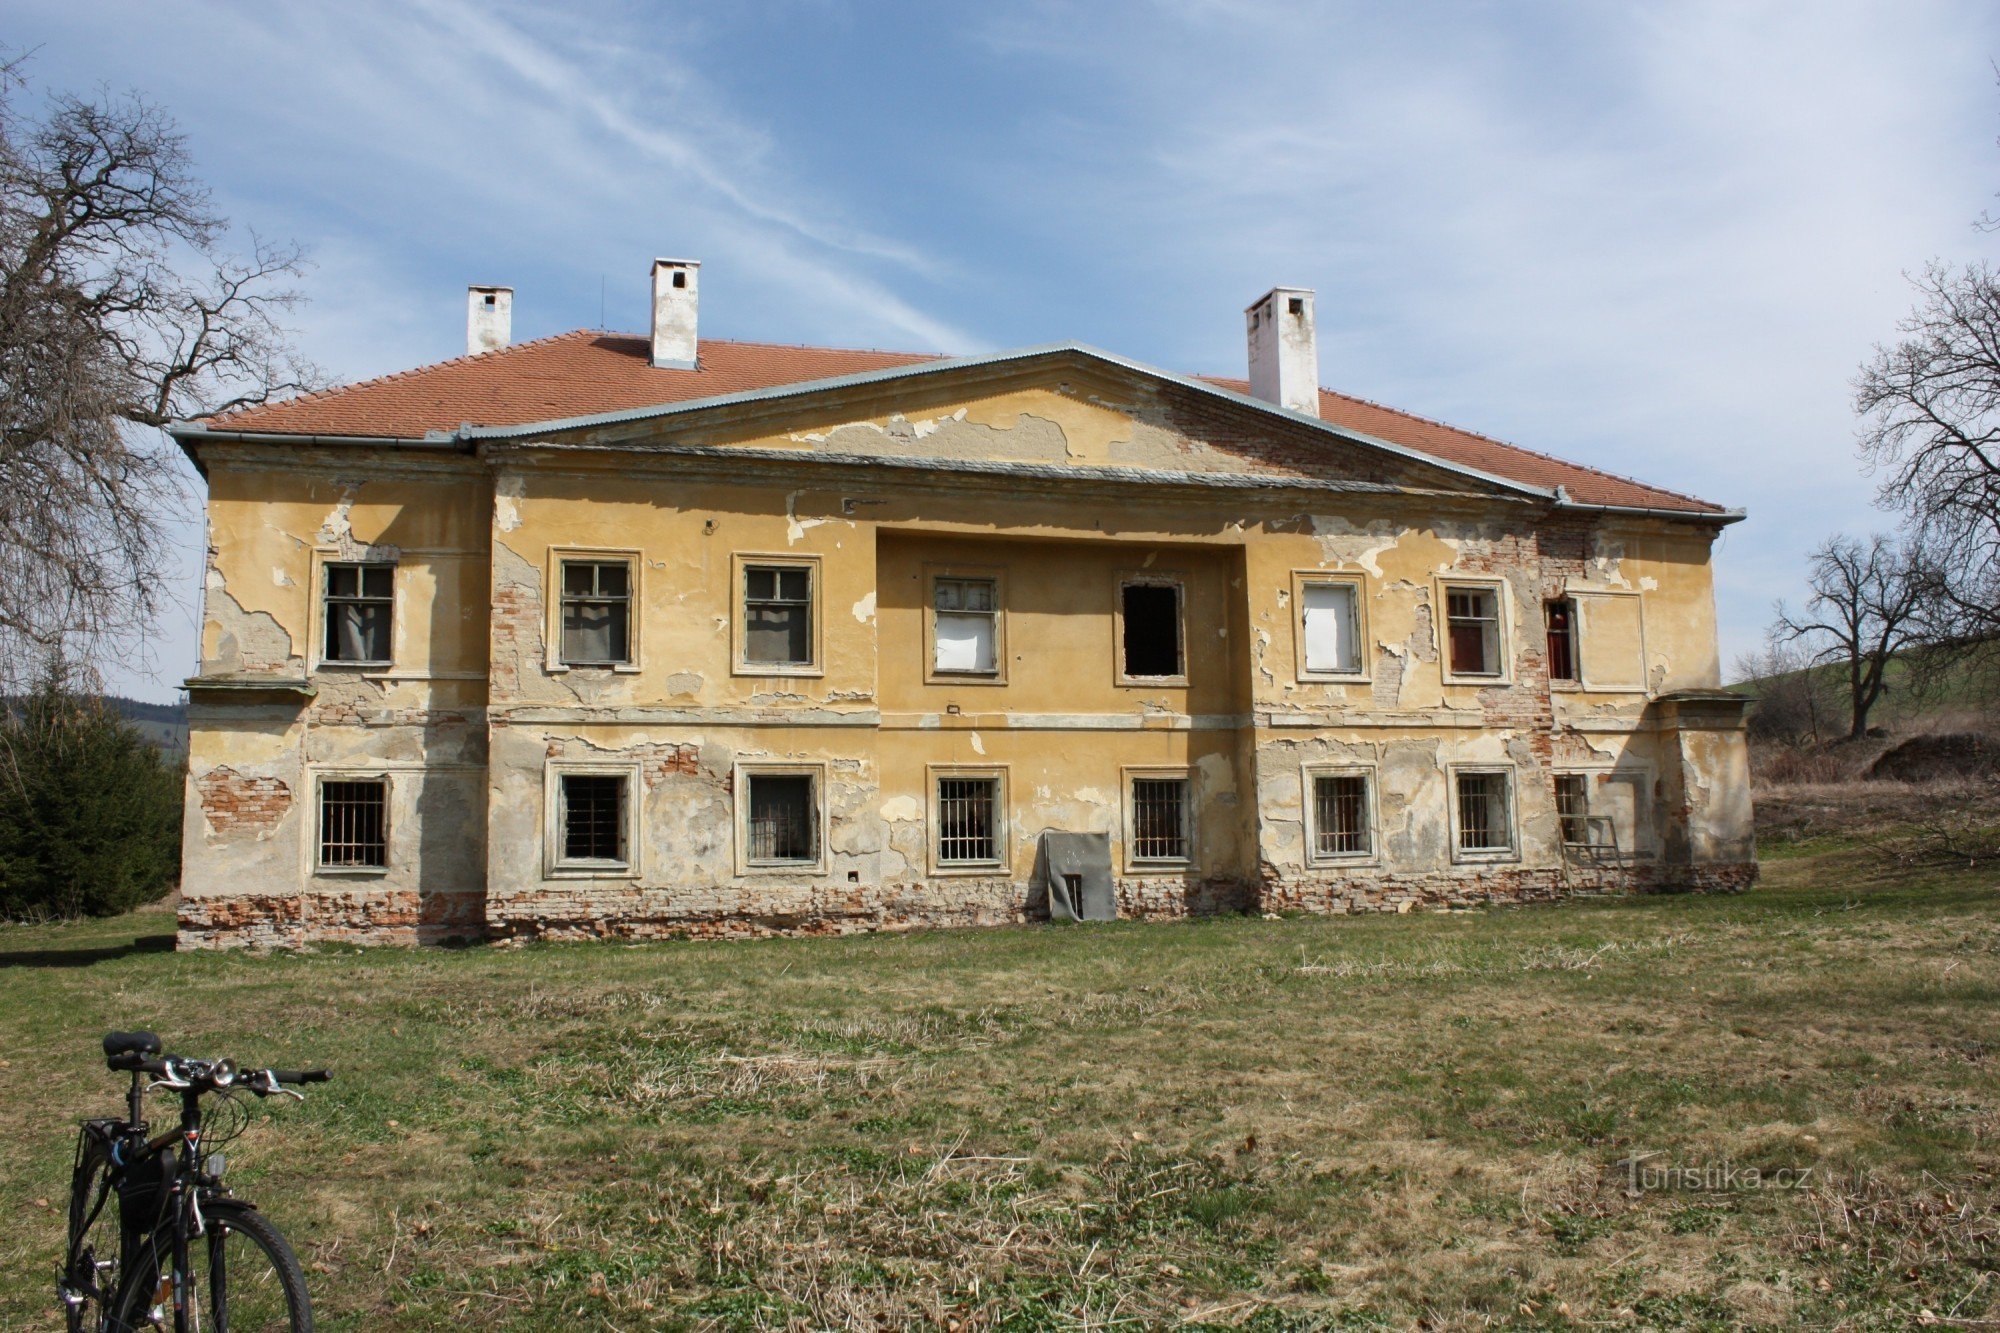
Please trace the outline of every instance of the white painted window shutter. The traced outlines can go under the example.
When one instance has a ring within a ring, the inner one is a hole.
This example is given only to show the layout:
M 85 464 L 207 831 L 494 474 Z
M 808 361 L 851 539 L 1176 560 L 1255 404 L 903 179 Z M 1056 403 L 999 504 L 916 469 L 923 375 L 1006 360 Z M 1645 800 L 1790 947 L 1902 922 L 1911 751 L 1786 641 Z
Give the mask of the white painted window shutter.
M 1302 591 L 1306 670 L 1317 672 L 1351 672 L 1359 670 L 1359 663 L 1355 608 L 1355 590 L 1352 584 L 1306 584 Z

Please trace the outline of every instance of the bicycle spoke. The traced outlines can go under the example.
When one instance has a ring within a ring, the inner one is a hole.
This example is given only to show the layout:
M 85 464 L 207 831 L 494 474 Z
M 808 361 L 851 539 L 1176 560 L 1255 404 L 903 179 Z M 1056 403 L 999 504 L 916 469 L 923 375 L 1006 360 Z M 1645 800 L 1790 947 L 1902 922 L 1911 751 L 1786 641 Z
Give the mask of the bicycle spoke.
M 190 1303 L 201 1311 L 200 1323 L 189 1322 L 204 1333 L 281 1333 L 292 1328 L 292 1314 L 278 1261 L 263 1248 L 257 1237 L 235 1229 L 218 1220 L 210 1220 L 208 1237 L 190 1247 Z

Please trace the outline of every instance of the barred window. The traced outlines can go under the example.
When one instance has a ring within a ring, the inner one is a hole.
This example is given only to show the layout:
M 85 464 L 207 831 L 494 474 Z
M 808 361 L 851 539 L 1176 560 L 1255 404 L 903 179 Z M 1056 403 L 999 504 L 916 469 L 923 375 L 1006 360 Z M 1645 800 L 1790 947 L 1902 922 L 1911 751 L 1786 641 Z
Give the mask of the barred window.
M 393 606 L 394 565 L 389 563 L 342 563 L 324 565 L 324 630 L 323 659 L 331 663 L 385 664 L 391 660 L 391 626 Z
M 1467 852 L 1506 851 L 1512 848 L 1508 774 L 1501 772 L 1462 772 L 1457 775 L 1458 818 L 1457 843 L 1459 850 Z
M 319 865 L 324 868 L 384 868 L 387 863 L 387 782 L 382 779 L 323 779 L 320 784 L 320 816 Z
M 560 661 L 566 665 L 625 665 L 631 662 L 631 570 L 627 561 L 566 561 L 561 562 L 562 593 Z
M 1179 777 L 1167 778 L 1140 777 L 1132 779 L 1131 792 L 1132 827 L 1132 859 L 1136 861 L 1182 861 L 1188 859 L 1188 779 Z
M 564 861 L 622 865 L 626 863 L 627 778 L 616 774 L 562 774 L 560 781 L 560 827 Z
M 814 780 L 810 775 L 755 773 L 747 775 L 748 796 L 747 849 L 749 860 L 758 864 L 812 864 L 818 861 L 818 814 Z
M 1501 675 L 1498 591 L 1489 587 L 1453 587 L 1446 589 L 1450 670 L 1457 675 Z
M 767 566 L 749 565 L 744 567 L 744 651 L 746 663 L 810 667 L 813 661 L 811 620 L 812 569 L 804 566 Z
M 1578 680 L 1577 627 L 1577 603 L 1571 598 L 1550 599 L 1545 605 L 1548 673 L 1551 680 L 1573 682 Z
M 1367 777 L 1357 774 L 1320 774 L 1313 778 L 1313 819 L 1314 853 L 1321 858 L 1363 856 L 1370 852 Z
M 998 827 L 998 779 L 990 777 L 943 777 L 938 779 L 937 800 L 937 858 L 940 865 L 993 864 L 1001 860 Z
M 1583 774 L 1560 774 L 1556 776 L 1556 799 L 1561 839 L 1565 844 L 1584 845 L 1590 842 L 1588 821 L 1589 811 L 1588 778 Z

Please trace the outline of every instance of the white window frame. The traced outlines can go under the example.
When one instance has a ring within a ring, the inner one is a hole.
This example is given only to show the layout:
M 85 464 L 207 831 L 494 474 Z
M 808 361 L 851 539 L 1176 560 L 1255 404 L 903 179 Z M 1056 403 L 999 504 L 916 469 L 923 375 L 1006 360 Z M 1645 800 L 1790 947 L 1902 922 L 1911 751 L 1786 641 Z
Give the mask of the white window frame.
M 926 836 L 929 873 L 934 876 L 991 877 L 1010 874 L 1012 859 L 1011 825 L 1008 816 L 1008 775 L 1006 766 L 996 765 L 971 766 L 948 764 L 926 766 Z M 994 839 L 996 854 L 993 860 L 974 862 L 944 861 L 941 856 L 942 829 L 940 783 L 950 779 L 988 780 L 994 783 Z
M 1302 796 L 1302 822 L 1305 834 L 1304 859 L 1308 867 L 1377 865 L 1380 860 L 1380 838 L 1377 771 L 1374 765 L 1309 762 L 1301 766 Z M 1326 854 L 1319 852 L 1316 780 L 1323 777 L 1360 777 L 1364 783 L 1363 818 L 1367 836 L 1367 848 L 1364 852 Z
M 1352 573 L 1304 569 L 1292 572 L 1292 601 L 1296 675 L 1299 680 L 1344 683 L 1366 683 L 1370 678 L 1367 628 L 1366 585 L 1365 575 Z M 1350 588 L 1353 601 L 1352 629 L 1354 640 L 1356 667 L 1350 670 L 1312 669 L 1308 664 L 1305 618 L 1305 591 L 1313 586 L 1344 586 Z
M 644 585 L 645 562 L 640 549 L 575 546 L 551 546 L 548 551 L 545 574 L 545 669 L 553 675 L 581 670 L 634 675 L 642 670 Z M 562 568 L 565 562 L 594 563 L 626 563 L 628 572 L 628 661 L 620 663 L 567 663 L 562 660 Z
M 922 645 L 925 683 L 934 684 L 986 686 L 1007 684 L 1007 583 L 1005 567 L 947 564 L 926 564 L 924 568 L 924 632 Z M 993 633 L 994 667 L 989 671 L 964 671 L 942 670 L 936 667 L 936 591 L 939 581 L 990 581 L 994 589 Z
M 315 876 L 374 878 L 386 876 L 396 866 L 394 806 L 395 788 L 391 775 L 384 770 L 317 769 L 312 772 L 312 800 L 311 874 Z M 384 864 L 380 866 L 327 865 L 324 860 L 324 787 L 327 782 L 371 782 L 380 784 L 383 792 L 383 826 Z
M 824 761 L 799 763 L 748 761 L 735 764 L 732 771 L 733 837 L 737 876 L 794 875 L 824 875 L 828 869 L 830 823 L 827 784 L 828 766 Z M 817 826 L 815 841 L 816 858 L 813 862 L 797 861 L 769 862 L 753 860 L 749 853 L 750 779 L 759 776 L 806 776 L 812 780 L 812 795 Z
M 1510 587 L 1505 579 L 1488 577 L 1440 576 L 1435 580 L 1434 624 L 1438 642 L 1440 668 L 1444 683 L 1488 687 L 1511 684 L 1513 680 L 1513 613 Z M 1449 599 L 1453 590 L 1489 592 L 1494 596 L 1496 669 L 1493 673 L 1459 673 L 1452 668 Z
M 1121 837 L 1123 865 L 1127 874 L 1170 873 L 1194 869 L 1199 852 L 1199 833 L 1198 792 L 1195 771 L 1192 766 L 1129 766 L 1121 769 L 1122 815 Z M 1177 779 L 1184 782 L 1186 793 L 1182 813 L 1184 856 L 1177 858 L 1140 858 L 1136 853 L 1136 810 L 1135 785 L 1138 780 Z
M 1448 784 L 1449 834 L 1452 862 L 1471 864 L 1519 861 L 1521 854 L 1519 784 L 1515 766 L 1508 764 L 1467 763 L 1451 765 L 1447 771 Z M 1461 775 L 1497 775 L 1505 778 L 1505 830 L 1508 841 L 1504 847 L 1468 849 L 1462 846 L 1459 783 Z
M 1184 688 L 1190 684 L 1187 577 L 1179 571 L 1126 570 L 1117 572 L 1113 609 L 1113 664 L 1115 681 L 1118 686 L 1144 688 Z M 1122 594 L 1129 586 L 1155 586 L 1173 588 L 1176 598 L 1176 615 L 1177 657 L 1181 669 L 1178 674 L 1163 676 L 1136 676 L 1127 674 L 1124 655 L 1125 623 Z
M 813 554 L 738 552 L 732 554 L 730 621 L 732 629 L 731 659 L 733 675 L 756 677 L 824 677 L 825 594 L 822 557 Z M 747 574 L 753 568 L 802 569 L 808 571 L 809 585 L 808 609 L 811 662 L 805 663 L 766 663 L 747 660 Z
M 637 763 L 556 761 L 545 765 L 544 798 L 544 879 L 634 879 L 642 872 L 643 854 L 641 810 L 644 800 L 641 766 Z M 624 840 L 626 856 L 622 863 L 604 860 L 569 860 L 564 854 L 565 821 L 561 779 L 566 776 L 612 776 L 625 778 Z

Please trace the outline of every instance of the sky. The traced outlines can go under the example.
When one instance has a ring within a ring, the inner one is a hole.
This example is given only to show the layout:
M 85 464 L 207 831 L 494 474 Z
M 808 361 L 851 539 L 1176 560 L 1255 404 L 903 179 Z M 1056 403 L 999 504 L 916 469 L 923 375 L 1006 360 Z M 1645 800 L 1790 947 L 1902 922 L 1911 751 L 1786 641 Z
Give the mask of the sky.
M 978 5 L 821 1 L 543 6 L 439 0 L 313 5 L 0 1 L 0 44 L 32 53 L 26 72 L 40 89 L 139 91 L 174 114 L 219 207 L 243 232 L 304 243 L 315 261 L 293 322 L 306 355 L 348 381 L 461 353 L 467 284 L 513 285 L 516 340 L 587 326 L 643 330 L 653 255 L 701 259 L 704 336 L 961 353 L 1076 339 L 1180 373 L 1243 374 L 1242 307 L 1275 284 L 1315 288 L 1324 384 L 1563 457 L 1748 510 L 1716 548 L 1724 661 L 1756 645 L 1776 598 L 1800 599 L 1805 554 L 1825 535 L 1890 527 L 1855 456 L 1851 379 L 1913 303 L 1906 276 L 1928 262 L 2000 259 L 2000 237 L 1972 226 L 2000 189 L 2000 6 L 1944 0 L 1885 2 L 1295 4 L 1261 0 L 996 0 Z M 196 666 L 201 528 L 179 525 L 179 568 L 149 656 L 114 669 L 114 690 L 164 701 Z

